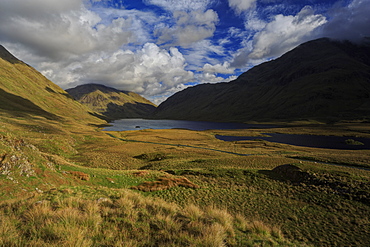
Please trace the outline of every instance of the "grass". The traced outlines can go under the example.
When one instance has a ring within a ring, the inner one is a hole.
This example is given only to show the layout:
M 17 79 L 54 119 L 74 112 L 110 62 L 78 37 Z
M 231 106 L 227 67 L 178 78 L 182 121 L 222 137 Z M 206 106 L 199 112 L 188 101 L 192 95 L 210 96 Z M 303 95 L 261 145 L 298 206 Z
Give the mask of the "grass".
M 12 118 L 2 113 L 0 136 L 0 177 L 2 188 L 0 195 L 4 205 L 19 205 L 19 210 L 13 214 L 3 211 L 6 222 L 0 231 L 14 233 L 16 237 L 4 233 L 1 241 L 16 246 L 71 245 L 90 246 L 127 244 L 131 246 L 142 246 L 159 243 L 163 246 L 173 243 L 178 246 L 203 246 L 204 242 L 211 246 L 216 246 L 221 243 L 231 246 L 276 246 L 297 245 L 330 246 L 369 245 L 370 231 L 369 179 L 370 172 L 345 166 L 335 166 L 319 162 L 349 164 L 365 167 L 370 163 L 368 150 L 330 150 L 301 147 L 258 141 L 225 142 L 215 139 L 213 134 L 240 135 L 247 133 L 257 136 L 262 133 L 277 132 L 312 134 L 324 133 L 347 136 L 368 136 L 369 128 L 359 124 L 339 124 L 335 127 L 324 125 L 289 126 L 262 130 L 207 131 L 169 130 L 157 130 L 112 132 L 118 139 L 85 125 L 65 125 L 40 118 Z M 273 168 L 286 164 L 294 164 L 311 175 L 312 180 L 298 183 L 273 173 Z M 149 205 L 155 209 L 159 205 L 176 209 L 166 209 L 169 213 L 149 214 Z M 45 203 L 45 216 L 33 216 L 38 201 Z M 89 216 L 84 207 L 99 207 L 99 212 Z M 126 206 L 135 210 L 126 215 L 119 214 Z M 98 198 L 108 198 L 106 202 L 97 204 Z M 36 226 L 33 221 L 45 219 Z M 253 156 L 241 156 L 236 154 L 253 154 Z M 72 225 L 74 232 L 65 228 Z M 136 198 L 128 200 L 126 194 Z M 62 211 L 67 218 L 61 220 Z M 16 198 L 31 198 L 21 201 Z M 120 229 L 130 229 L 128 233 Z M 184 183 L 192 186 L 180 186 Z M 185 216 L 179 212 L 187 212 Z M 143 218 L 137 217 L 143 213 Z
M 246 220 L 243 216 L 234 217 L 225 210 L 210 207 L 205 210 L 193 205 L 183 207 L 157 199 L 153 199 L 125 190 L 117 191 L 113 194 L 105 190 L 104 197 L 93 199 L 84 199 L 69 194 L 74 188 L 68 190 L 54 190 L 40 197 L 19 201 L 11 201 L 0 204 L 0 246 L 122 246 L 243 246 L 253 246 L 257 243 L 270 246 L 294 246 L 294 244 L 284 239 L 278 229 L 270 227 L 260 222 Z
M 242 214 L 246 217 L 281 226 L 283 233 L 290 238 L 299 240 L 308 243 L 314 243 L 315 246 L 351 244 L 356 243 L 363 246 L 367 244 L 368 239 L 360 236 L 368 236 L 369 232 L 363 229 L 369 224 L 369 218 L 364 215 L 369 215 L 369 202 L 359 198 L 351 198 L 344 194 L 339 194 L 337 189 L 361 188 L 365 191 L 370 191 L 360 182 L 356 183 L 357 179 L 346 176 L 332 176 L 347 182 L 340 184 L 337 188 L 329 186 L 329 178 L 322 179 L 323 183 L 312 185 L 307 183 L 293 184 L 289 181 L 283 181 L 266 172 L 247 169 L 215 169 L 211 171 L 176 171 L 202 187 L 201 189 L 193 190 L 179 187 L 164 191 L 152 192 L 151 194 L 182 205 L 193 203 L 200 205 L 207 205 L 212 204 L 218 207 L 225 207 L 231 212 Z M 353 194 L 360 193 L 361 189 L 352 190 Z M 356 222 L 352 219 L 361 219 L 361 223 Z M 332 181 L 332 185 L 338 182 Z M 320 175 L 325 177 L 326 173 Z
M 260 140 L 262 133 L 276 133 L 343 136 L 348 137 L 370 137 L 370 124 L 362 120 L 325 124 L 307 119 L 291 123 L 269 123 L 277 126 L 266 129 L 193 131 L 179 129 L 175 130 L 144 130 L 107 133 L 98 128 L 105 122 L 95 117 L 87 108 L 74 101 L 62 90 L 26 64 L 11 58 L 10 61 L 0 60 L 0 246 L 306 246 L 370 246 L 370 150 L 333 150 L 299 147 Z M 256 136 L 255 141 L 226 142 L 215 139 L 215 134 Z M 296 172 L 283 172 L 275 167 L 290 164 L 297 167 Z

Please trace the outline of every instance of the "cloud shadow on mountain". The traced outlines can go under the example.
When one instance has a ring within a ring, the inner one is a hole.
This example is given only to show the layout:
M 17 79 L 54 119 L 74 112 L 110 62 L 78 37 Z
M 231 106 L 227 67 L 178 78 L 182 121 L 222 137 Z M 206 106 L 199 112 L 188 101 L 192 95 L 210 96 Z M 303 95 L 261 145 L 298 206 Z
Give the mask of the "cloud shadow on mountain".
M 35 115 L 40 116 L 50 120 L 61 120 L 61 117 L 46 111 L 33 103 L 29 100 L 19 96 L 10 93 L 5 91 L 2 89 L 0 89 L 0 110 L 3 110 L 15 116 L 22 117 L 20 116 Z

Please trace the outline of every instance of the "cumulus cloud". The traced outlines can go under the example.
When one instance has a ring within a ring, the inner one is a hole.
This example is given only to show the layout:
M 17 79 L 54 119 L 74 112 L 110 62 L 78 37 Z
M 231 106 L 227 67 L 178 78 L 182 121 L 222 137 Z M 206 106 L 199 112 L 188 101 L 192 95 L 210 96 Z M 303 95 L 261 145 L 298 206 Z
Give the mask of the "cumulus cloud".
M 197 81 L 201 83 L 211 83 L 224 82 L 228 82 L 237 78 L 236 76 L 232 75 L 227 78 L 218 75 L 234 74 L 235 70 L 235 69 L 230 67 L 230 63 L 229 62 L 225 62 L 222 64 L 218 64 L 212 65 L 208 63 L 205 64 L 202 69 L 198 69 L 203 73 L 196 74 L 195 76 Z
M 66 1 L 64 8 L 60 1 L 53 0 L 47 1 L 37 0 L 28 11 L 24 6 L 16 4 L 21 0 L 14 0 L 15 4 L 0 4 L 0 34 L 7 41 L 18 40 L 16 41 L 32 49 L 39 55 L 57 60 L 65 59 L 69 56 L 74 55 L 78 56 L 90 52 L 98 50 L 115 50 L 124 45 L 135 40 L 134 33 L 129 30 L 132 23 L 132 19 L 118 18 L 113 20 L 107 24 L 102 24 L 100 16 L 89 10 L 83 5 L 72 4 L 70 0 Z M 40 4 L 40 9 L 37 8 L 36 4 Z M 51 11 L 43 10 L 50 7 Z M 55 2 L 55 6 L 51 3 Z
M 344 7 L 340 6 L 335 6 L 329 13 L 331 17 L 330 21 L 325 25 L 323 27 L 322 31 L 322 35 L 325 36 L 337 39 L 345 39 L 355 41 L 359 41 L 365 37 L 370 37 L 370 27 L 369 29 L 370 21 L 370 5 L 368 0 L 355 0 L 348 5 Z
M 166 10 L 171 12 L 180 11 L 194 11 L 199 10 L 204 11 L 212 4 L 212 0 L 180 0 L 182 1 L 176 0 L 144 0 L 145 4 L 155 5 L 160 7 Z
M 236 11 L 236 13 L 240 14 L 240 13 L 249 9 L 255 7 L 257 0 L 228 0 L 229 4 L 230 7 Z
M 0 3 L 0 42 L 6 46 L 14 54 L 32 65 L 50 79 L 65 89 L 84 83 L 99 83 L 125 90 L 130 90 L 141 94 L 146 97 L 155 99 L 156 102 L 166 96 L 184 88 L 184 84 L 194 79 L 194 73 L 185 69 L 187 65 L 184 57 L 177 48 L 171 47 L 163 49 L 151 42 L 150 27 L 153 23 L 159 21 L 152 14 L 133 10 L 100 8 L 92 10 L 87 8 L 81 1 L 73 0 L 60 1 L 54 0 L 34 0 L 33 5 L 23 4 L 24 0 L 7 0 Z M 191 22 L 195 23 L 211 21 L 207 16 L 212 16 L 212 12 L 196 13 L 190 14 Z M 178 21 L 186 23 L 186 17 L 179 15 Z
M 170 95 L 185 88 L 191 83 L 215 82 L 233 80 L 235 69 L 245 68 L 274 57 L 279 56 L 302 42 L 321 36 L 358 39 L 370 35 L 368 27 L 370 7 L 367 0 L 354 0 L 346 7 L 337 5 L 327 14 L 323 8 L 319 11 L 323 14 L 316 14 L 312 7 L 304 7 L 299 13 L 292 15 L 275 13 L 288 13 L 292 11 L 280 0 L 230 0 L 223 2 L 219 0 L 142 0 L 147 6 L 146 10 L 125 9 L 126 0 L 107 1 L 103 0 L 0 0 L 0 43 L 7 47 L 11 52 L 40 71 L 50 79 L 65 89 L 83 83 L 100 83 L 120 89 L 134 91 L 158 103 Z M 218 12 L 239 15 L 230 19 L 234 21 L 238 18 L 245 20 L 237 24 L 225 22 L 224 16 L 219 17 Z M 232 10 L 220 9 L 228 5 Z M 262 10 L 259 4 L 268 5 Z M 150 10 L 153 5 L 163 9 L 154 8 Z
M 214 83 L 225 82 L 229 82 L 233 80 L 237 79 L 237 76 L 229 76 L 228 78 L 224 78 L 213 73 L 209 73 L 205 72 L 206 73 L 203 73 L 196 75 L 196 80 L 200 83 Z
M 146 97 L 151 98 L 156 95 L 160 95 L 171 94 L 174 88 L 181 88 L 183 84 L 193 80 L 194 76 L 192 72 L 185 70 L 187 64 L 183 55 L 175 48 L 170 48 L 169 51 L 160 48 L 156 45 L 152 43 L 146 43 L 142 49 L 136 52 L 129 50 L 118 50 L 111 55 L 98 53 L 86 55 L 82 61 L 67 64 L 55 63 L 43 63 L 40 67 L 41 71 L 54 81 L 56 81 L 65 88 L 72 87 L 82 83 L 99 83 L 117 88 L 136 92 L 141 94 Z
M 253 47 L 243 47 L 235 57 L 232 65 L 236 67 L 242 67 L 252 60 L 259 61 L 262 59 L 267 59 L 273 57 L 279 56 L 300 44 L 311 39 L 315 36 L 314 32 L 319 27 L 323 25 L 327 22 L 326 18 L 322 15 L 313 13 L 314 11 L 311 6 L 306 6 L 295 16 L 290 15 L 286 16 L 280 14 L 275 16 L 273 20 L 269 23 L 260 31 L 255 34 L 252 43 L 247 43 Z
M 158 37 L 159 44 L 170 42 L 170 45 L 174 45 L 187 47 L 199 41 L 212 37 L 216 29 L 216 25 L 218 21 L 218 17 L 217 13 L 213 10 L 209 9 L 210 10 L 204 11 L 198 10 L 190 12 L 178 11 L 174 11 L 173 16 L 175 23 L 173 26 L 169 26 L 165 25 L 157 26 L 155 33 Z
M 268 23 L 265 28 L 254 37 L 254 48 L 249 57 L 253 59 L 259 59 L 265 57 L 271 57 L 279 55 L 312 38 L 312 32 L 317 28 L 326 23 L 326 18 L 319 14 L 315 14 L 311 6 L 306 6 L 295 16 L 289 16 L 277 15 L 272 22 Z
M 230 67 L 230 63 L 228 62 L 224 62 L 223 64 L 219 64 L 213 65 L 206 63 L 201 70 L 207 73 L 222 74 L 233 74 L 235 70 L 235 69 Z
M 56 0 L 34 0 L 30 1 L 18 0 L 2 0 L 0 4 L 1 4 L 0 14 L 9 16 L 10 14 L 15 15 L 23 16 L 26 18 L 33 18 L 37 13 L 38 17 L 45 15 L 43 14 L 57 13 L 79 9 L 83 5 L 83 0 L 66 0 L 62 1 Z

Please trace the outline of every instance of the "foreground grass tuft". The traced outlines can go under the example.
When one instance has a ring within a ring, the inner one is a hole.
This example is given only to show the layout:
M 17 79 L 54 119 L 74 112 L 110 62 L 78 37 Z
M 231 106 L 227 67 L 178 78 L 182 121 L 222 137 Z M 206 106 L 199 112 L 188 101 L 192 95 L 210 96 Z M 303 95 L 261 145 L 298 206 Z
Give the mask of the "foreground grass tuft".
M 165 202 L 159 199 L 148 198 L 133 192 L 122 190 L 119 195 L 112 196 L 108 198 L 100 198 L 96 200 L 64 195 L 41 198 L 33 198 L 22 201 L 8 201 L 0 204 L 0 246 L 211 246 L 255 246 L 256 244 L 270 246 L 295 246 L 283 238 L 279 231 L 273 231 L 267 226 L 260 222 L 250 222 L 241 216 L 234 217 L 225 210 L 209 207 L 203 210 L 196 206 L 192 205 L 181 207 L 175 204 Z

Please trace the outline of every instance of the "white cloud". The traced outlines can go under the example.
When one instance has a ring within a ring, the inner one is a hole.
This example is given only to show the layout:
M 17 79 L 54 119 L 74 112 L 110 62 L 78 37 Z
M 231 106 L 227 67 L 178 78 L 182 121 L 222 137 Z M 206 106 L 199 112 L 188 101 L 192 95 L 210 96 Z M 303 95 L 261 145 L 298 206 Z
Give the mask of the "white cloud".
M 212 37 L 216 29 L 216 25 L 218 21 L 218 16 L 216 12 L 210 9 L 206 11 L 200 11 L 200 10 L 189 12 L 179 11 L 175 11 L 173 14 L 175 25 L 172 26 L 162 25 L 157 26 L 155 33 L 158 37 L 158 42 L 161 44 L 171 42 L 170 45 L 182 46 L 187 47 L 199 41 Z
M 257 0 L 227 0 L 229 1 L 229 5 L 236 13 L 240 14 L 242 12 L 252 8 L 255 7 Z
M 295 16 L 290 15 L 286 16 L 280 14 L 275 16 L 273 20 L 264 27 L 261 31 L 257 32 L 253 38 L 253 42 L 248 42 L 246 47 L 241 48 L 234 58 L 232 65 L 239 68 L 244 66 L 249 62 L 256 63 L 270 58 L 279 56 L 292 49 L 296 46 L 315 37 L 317 28 L 323 26 L 327 21 L 323 15 L 313 13 L 314 11 L 311 6 L 306 6 Z
M 322 33 L 323 36 L 339 39 L 346 39 L 354 41 L 359 41 L 365 37 L 370 37 L 370 4 L 368 0 L 353 0 L 349 5 L 344 7 L 340 6 L 336 6 L 331 10 L 330 15 L 330 20 L 327 24 L 323 26 Z
M 70 1 L 66 1 L 66 7 L 62 8 L 61 1 L 49 1 L 57 3 L 55 8 L 50 7 L 53 11 L 44 11 L 43 6 L 38 10 L 34 4 L 30 10 L 32 14 L 25 14 L 27 10 L 22 6 L 15 4 L 4 5 L 0 4 L 0 34 L 7 41 L 15 40 L 23 45 L 32 49 L 38 54 L 42 56 L 57 60 L 66 59 L 73 55 L 77 56 L 98 50 L 115 50 L 122 46 L 135 40 L 135 35 L 130 29 L 133 19 L 117 18 L 106 24 L 102 24 L 100 16 L 81 5 L 74 9 L 68 5 Z M 41 5 L 48 1 L 37 0 L 35 4 L 39 3 Z M 45 5 L 49 8 L 50 3 Z M 20 0 L 15 0 L 16 3 Z
M 146 97 L 151 98 L 157 95 L 156 99 L 173 93 L 184 88 L 184 84 L 194 79 L 194 73 L 185 69 L 187 64 L 183 55 L 175 48 L 161 49 L 156 44 L 150 43 L 150 26 L 159 21 L 152 13 L 134 10 L 116 9 L 115 10 L 102 8 L 92 10 L 74 0 L 61 1 L 46 1 L 37 0 L 34 4 L 49 4 L 55 2 L 55 6 L 49 8 L 53 11 L 48 11 L 41 6 L 34 6 L 30 9 L 25 8 L 18 0 L 0 2 L 0 42 L 6 46 L 9 50 L 26 62 L 32 65 L 50 79 L 65 89 L 84 83 L 100 83 L 120 89 L 133 91 L 141 94 Z M 200 12 L 194 11 L 189 21 L 196 24 L 202 21 L 206 23 L 212 21 L 212 12 Z
M 202 71 L 203 71 L 206 73 L 225 74 L 233 74 L 235 69 L 230 67 L 230 63 L 228 62 L 223 62 L 225 63 L 221 64 L 212 65 L 208 63 L 205 64 L 201 70 Z
M 237 78 L 236 76 L 232 75 L 227 78 L 222 77 L 217 75 L 223 74 L 224 75 L 229 74 L 233 74 L 235 71 L 235 69 L 231 67 L 229 62 L 225 62 L 222 64 L 218 64 L 212 65 L 208 63 L 205 64 L 202 69 L 199 70 L 201 73 L 196 74 L 196 78 L 198 82 L 203 83 L 211 83 L 224 82 L 228 82 Z
M 370 35 L 370 29 L 368 28 L 370 7 L 367 0 L 353 0 L 349 6 L 335 7 L 327 14 L 327 18 L 320 14 L 316 14 L 311 7 L 305 7 L 296 15 L 274 15 L 282 10 L 282 0 L 262 0 L 258 3 L 271 3 L 268 10 L 257 9 L 257 0 L 231 0 L 225 1 L 234 11 L 227 10 L 229 15 L 236 14 L 244 20 L 244 29 L 242 22 L 232 28 L 233 23 L 221 23 L 217 11 L 209 8 L 223 6 L 220 0 L 145 0 L 147 7 L 155 5 L 166 11 L 128 9 L 123 7 L 127 1 L 120 1 L 117 8 L 107 7 L 106 0 L 0 0 L 0 42 L 14 54 L 40 71 L 53 81 L 65 88 L 92 82 L 101 83 L 121 89 L 134 91 L 157 102 L 187 86 L 189 82 L 215 82 L 232 80 L 236 77 L 223 78 L 225 74 L 232 75 L 235 68 L 245 68 L 273 57 L 279 56 L 303 42 L 323 35 L 338 38 L 357 38 Z M 267 14 L 269 19 L 260 19 Z
M 0 11 L 2 15 L 8 15 L 13 14 L 25 17 L 26 19 L 35 17 L 40 18 L 45 14 L 55 14 L 68 11 L 77 10 L 83 5 L 83 0 L 62 0 L 64 1 L 56 0 L 34 0 L 30 1 L 20 0 L 1 0 L 0 5 L 1 6 Z
M 315 14 L 311 6 L 306 6 L 295 16 L 289 16 L 277 15 L 272 22 L 268 23 L 264 29 L 255 36 L 254 41 L 254 49 L 248 57 L 252 59 L 258 59 L 278 56 L 300 44 L 311 39 L 314 30 L 326 23 L 326 18 L 319 14 Z
M 225 56 L 225 52 L 226 52 L 224 47 L 219 45 L 215 45 L 209 40 L 203 40 L 192 44 L 192 46 L 184 50 L 183 53 L 186 59 L 186 60 L 189 64 L 188 69 L 195 70 L 197 70 L 202 67 L 206 63 L 215 64 L 219 63 L 219 60 L 211 57 L 211 55 Z
M 248 11 L 245 15 L 245 28 L 246 30 L 255 31 L 259 31 L 263 29 L 267 24 L 266 22 L 258 17 L 258 14 L 256 10 L 250 10 L 252 11 Z
M 194 76 L 192 72 L 185 70 L 187 64 L 182 54 L 175 48 L 170 48 L 169 51 L 160 48 L 156 45 L 152 43 L 146 43 L 143 48 L 135 53 L 129 50 L 118 50 L 112 54 L 104 53 L 95 53 L 86 55 L 80 60 L 69 64 L 53 63 L 42 63 L 39 70 L 64 88 L 74 87 L 79 84 L 86 83 L 98 83 L 114 87 L 120 89 L 132 91 L 139 93 L 146 97 L 150 98 L 155 95 L 167 94 L 172 92 L 174 88 L 181 88 L 181 85 L 193 80 Z
M 199 10 L 204 11 L 212 4 L 212 0 L 180 0 L 182 1 L 176 0 L 144 0 L 145 3 L 149 5 L 155 5 L 160 7 L 166 10 L 171 12 L 178 11 L 194 11 Z
M 237 79 L 237 76 L 229 76 L 228 78 L 224 78 L 213 73 L 202 73 L 196 75 L 196 80 L 200 83 L 214 83 L 225 82 L 229 82 L 233 80 Z

